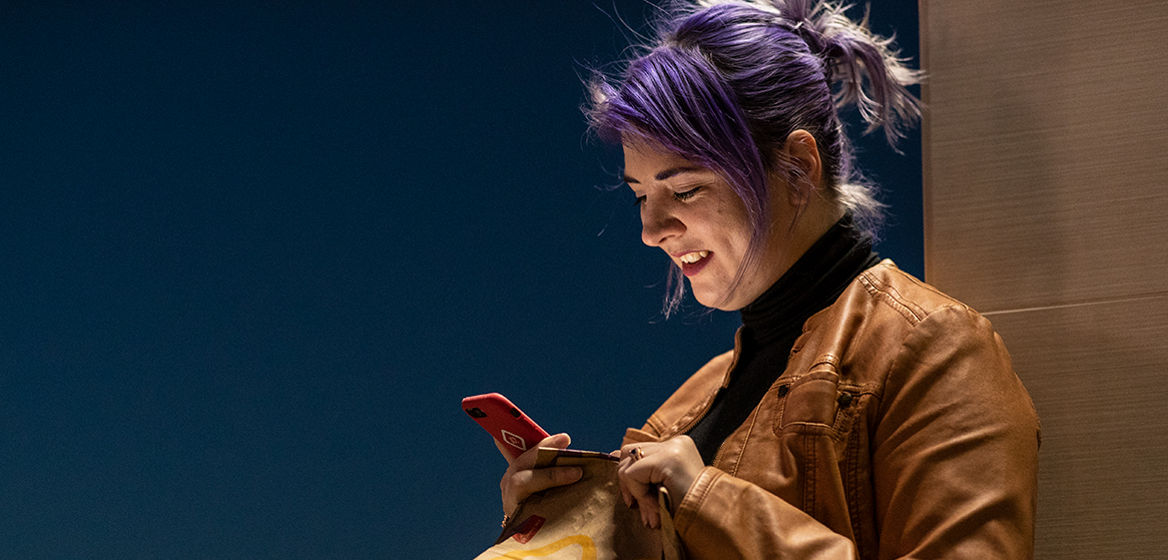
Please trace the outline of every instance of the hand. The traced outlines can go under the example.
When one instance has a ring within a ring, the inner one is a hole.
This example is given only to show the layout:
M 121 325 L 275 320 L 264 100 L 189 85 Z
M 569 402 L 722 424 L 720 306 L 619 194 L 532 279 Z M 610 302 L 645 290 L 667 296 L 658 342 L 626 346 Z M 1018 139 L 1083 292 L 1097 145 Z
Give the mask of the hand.
M 622 496 L 627 506 L 632 507 L 636 504 L 640 511 L 643 523 L 654 529 L 660 526 L 656 486 L 664 486 L 669 493 L 673 504 L 679 504 L 705 464 L 690 436 L 681 435 L 661 442 L 629 444 L 621 448 L 621 459 L 618 475 Z
M 509 464 L 500 482 L 503 508 L 504 512 L 509 515 L 513 513 L 521 502 L 534 493 L 554 487 L 574 483 L 582 477 L 582 469 L 578 467 L 560 467 L 534 468 L 539 447 L 551 447 L 564 450 L 570 443 L 570 438 L 565 432 L 547 437 L 513 460 L 502 443 L 495 439 L 495 443 Z

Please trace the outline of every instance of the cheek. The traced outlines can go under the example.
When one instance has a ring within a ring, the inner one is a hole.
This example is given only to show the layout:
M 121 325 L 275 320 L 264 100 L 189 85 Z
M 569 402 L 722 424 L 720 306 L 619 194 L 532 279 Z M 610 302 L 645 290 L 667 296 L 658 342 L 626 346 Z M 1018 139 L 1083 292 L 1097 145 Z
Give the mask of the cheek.
M 750 236 L 750 221 L 746 206 L 741 199 L 731 192 L 728 192 L 719 202 L 717 209 L 721 223 L 728 229 L 733 230 L 735 234 L 740 236 L 744 235 L 748 240 Z
M 707 204 L 688 208 L 678 216 L 691 234 L 696 234 L 706 247 L 721 254 L 724 266 L 733 274 L 745 255 L 749 246 L 752 233 L 745 206 L 732 192 L 726 192 L 714 200 L 709 200 Z
M 736 276 L 745 261 L 750 245 L 752 231 L 747 217 L 744 208 L 738 208 L 728 205 L 723 211 L 720 217 L 721 223 L 719 234 L 720 242 L 723 246 L 723 255 L 721 275 L 723 281 L 728 283 Z M 752 271 L 743 271 L 749 276 Z
M 752 231 L 749 220 L 744 211 L 740 211 L 736 208 L 725 208 L 719 217 L 720 233 L 726 244 L 739 259 L 746 254 L 752 235 Z

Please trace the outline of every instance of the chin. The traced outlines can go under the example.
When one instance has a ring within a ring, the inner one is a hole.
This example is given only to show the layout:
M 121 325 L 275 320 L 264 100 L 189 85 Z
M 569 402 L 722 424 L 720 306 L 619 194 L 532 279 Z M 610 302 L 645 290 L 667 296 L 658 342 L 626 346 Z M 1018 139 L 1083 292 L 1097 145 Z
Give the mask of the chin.
M 734 311 L 741 308 L 741 306 L 733 306 L 730 302 L 726 301 L 726 293 L 712 293 L 708 291 L 692 289 L 692 284 L 691 290 L 698 303 L 705 307 L 726 311 Z
M 738 311 L 750 303 L 750 301 L 742 301 L 742 297 L 735 297 L 735 294 L 728 294 L 724 292 L 720 292 L 714 293 L 710 291 L 695 289 L 691 286 L 691 290 L 695 298 L 701 305 L 705 307 L 729 312 Z

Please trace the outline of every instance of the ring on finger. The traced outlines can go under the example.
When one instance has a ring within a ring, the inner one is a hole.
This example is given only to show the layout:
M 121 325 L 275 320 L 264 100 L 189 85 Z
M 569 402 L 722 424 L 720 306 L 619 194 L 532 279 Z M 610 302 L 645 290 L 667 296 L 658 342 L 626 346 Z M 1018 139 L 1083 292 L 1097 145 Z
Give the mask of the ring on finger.
M 633 448 L 630 452 L 630 456 L 632 457 L 632 461 L 635 462 L 643 457 L 643 451 L 639 448 Z

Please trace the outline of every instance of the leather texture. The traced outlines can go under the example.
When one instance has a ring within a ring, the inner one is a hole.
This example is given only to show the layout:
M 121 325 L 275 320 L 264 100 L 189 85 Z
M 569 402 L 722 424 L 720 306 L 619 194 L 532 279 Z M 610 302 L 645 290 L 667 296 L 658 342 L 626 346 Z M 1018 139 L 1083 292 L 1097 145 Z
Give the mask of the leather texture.
M 723 442 L 711 466 L 706 466 L 675 509 L 674 524 L 690 560 L 739 558 L 862 559 L 923 558 L 1032 558 L 1040 426 L 1032 402 L 1012 367 L 1004 344 L 985 317 L 884 261 L 857 277 L 834 304 L 809 318 L 791 351 L 787 366 L 746 421 Z M 718 390 L 729 381 L 736 354 L 733 350 L 716 357 L 694 374 L 628 439 L 667 438 L 686 432 L 706 411 Z

